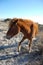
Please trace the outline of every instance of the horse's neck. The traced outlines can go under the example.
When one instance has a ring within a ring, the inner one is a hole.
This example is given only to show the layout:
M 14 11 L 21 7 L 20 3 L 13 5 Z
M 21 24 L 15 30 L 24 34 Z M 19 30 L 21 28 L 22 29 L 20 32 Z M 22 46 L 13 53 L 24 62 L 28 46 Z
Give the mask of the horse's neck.
M 31 31 L 29 26 L 24 22 L 18 22 L 19 27 L 22 29 L 24 29 L 29 32 Z

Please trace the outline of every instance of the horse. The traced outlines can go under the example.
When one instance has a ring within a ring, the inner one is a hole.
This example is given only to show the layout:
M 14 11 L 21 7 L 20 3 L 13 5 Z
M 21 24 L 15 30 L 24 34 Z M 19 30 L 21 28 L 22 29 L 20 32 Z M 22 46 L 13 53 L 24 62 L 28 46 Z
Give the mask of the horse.
M 34 38 L 37 36 L 38 32 L 38 24 L 34 22 L 31 20 L 24 19 L 20 18 L 14 18 L 10 20 L 9 24 L 9 28 L 6 34 L 6 38 L 9 39 L 10 39 L 14 36 L 18 34 L 20 32 L 22 32 L 24 36 L 22 40 L 19 42 L 18 47 L 18 53 L 20 51 L 21 47 L 21 43 L 26 39 L 28 39 L 30 41 L 28 45 L 28 49 L 30 53 L 31 49 L 31 47 L 33 39 Z

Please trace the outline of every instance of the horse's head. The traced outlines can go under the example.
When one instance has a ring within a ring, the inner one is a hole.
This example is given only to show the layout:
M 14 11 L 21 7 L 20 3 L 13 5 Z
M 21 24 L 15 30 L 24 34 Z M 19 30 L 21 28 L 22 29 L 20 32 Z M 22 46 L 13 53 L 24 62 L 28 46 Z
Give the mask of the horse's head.
M 18 27 L 17 23 L 18 19 L 14 18 L 16 19 L 12 19 L 9 24 L 9 28 L 6 35 L 6 38 L 9 39 L 11 38 L 18 33 Z

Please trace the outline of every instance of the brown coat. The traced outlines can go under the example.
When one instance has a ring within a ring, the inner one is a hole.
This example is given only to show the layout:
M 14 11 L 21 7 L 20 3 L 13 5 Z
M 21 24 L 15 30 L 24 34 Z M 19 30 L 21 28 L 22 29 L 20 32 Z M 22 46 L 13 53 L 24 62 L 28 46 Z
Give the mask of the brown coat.
M 32 40 L 32 38 L 36 37 L 36 36 L 38 32 L 38 24 L 33 22 L 32 20 L 23 19 L 15 18 L 10 21 L 9 29 L 7 33 L 7 38 L 10 38 L 17 34 L 17 33 L 21 32 L 25 35 L 24 36 L 20 43 L 19 42 L 18 51 L 20 50 L 21 42 L 25 41 L 23 40 L 26 39 L 26 38 L 30 40 L 29 49 L 29 51 L 31 46 Z

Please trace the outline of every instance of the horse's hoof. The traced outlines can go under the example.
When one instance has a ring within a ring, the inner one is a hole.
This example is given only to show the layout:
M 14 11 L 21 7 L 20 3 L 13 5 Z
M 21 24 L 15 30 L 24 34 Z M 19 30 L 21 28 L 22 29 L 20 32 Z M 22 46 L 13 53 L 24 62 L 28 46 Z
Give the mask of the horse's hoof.
M 16 54 L 19 54 L 19 52 L 16 52 Z
M 32 38 L 32 42 L 33 41 L 37 40 L 37 38 Z
M 33 52 L 31 51 L 33 50 L 29 50 L 29 53 Z

